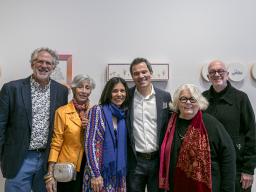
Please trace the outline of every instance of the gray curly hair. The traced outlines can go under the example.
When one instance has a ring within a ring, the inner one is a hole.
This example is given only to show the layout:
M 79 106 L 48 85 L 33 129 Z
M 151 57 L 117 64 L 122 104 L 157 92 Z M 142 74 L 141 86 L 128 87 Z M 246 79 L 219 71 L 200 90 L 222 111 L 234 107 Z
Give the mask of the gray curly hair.
M 169 103 L 170 108 L 174 111 L 177 112 L 179 111 L 178 104 L 180 95 L 183 90 L 189 90 L 192 96 L 193 97 L 197 100 L 200 110 L 206 110 L 209 104 L 206 98 L 202 95 L 200 91 L 197 87 L 196 85 L 190 84 L 184 84 L 180 86 L 179 86 L 174 93 L 173 97 L 173 101 Z
M 46 47 L 43 47 L 35 49 L 31 55 L 30 63 L 32 64 L 38 57 L 38 55 L 39 53 L 44 51 L 49 53 L 52 57 L 53 59 L 52 64 L 55 66 L 59 63 L 58 54 L 56 53 L 57 52 L 49 48 Z

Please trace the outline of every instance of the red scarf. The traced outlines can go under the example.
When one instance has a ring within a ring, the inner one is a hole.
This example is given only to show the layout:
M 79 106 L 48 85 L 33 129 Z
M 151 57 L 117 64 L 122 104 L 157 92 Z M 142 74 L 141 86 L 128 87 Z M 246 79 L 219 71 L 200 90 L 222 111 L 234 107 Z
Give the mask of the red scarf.
M 76 110 L 78 113 L 81 120 L 85 118 L 87 118 L 87 113 L 86 115 L 89 105 L 89 99 L 87 103 L 80 105 L 82 104 L 78 104 L 76 100 L 74 98 L 72 101 Z
M 202 113 L 203 112 L 199 111 L 192 120 L 186 132 L 185 137 L 181 145 L 179 154 L 174 174 L 174 192 L 183 192 L 187 191 L 194 192 L 212 192 L 211 160 L 210 153 L 210 147 L 207 132 L 202 119 Z M 169 182 L 169 171 L 171 151 L 176 125 L 177 114 L 178 113 L 174 113 L 169 121 L 167 129 L 161 148 L 160 164 L 159 179 L 159 187 L 168 191 L 170 189 Z

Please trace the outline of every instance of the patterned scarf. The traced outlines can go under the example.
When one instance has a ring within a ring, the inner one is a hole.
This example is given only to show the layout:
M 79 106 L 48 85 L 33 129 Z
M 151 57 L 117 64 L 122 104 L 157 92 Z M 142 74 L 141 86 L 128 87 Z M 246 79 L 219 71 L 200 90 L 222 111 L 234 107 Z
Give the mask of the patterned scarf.
M 72 101 L 76 110 L 78 113 L 81 120 L 82 122 L 82 119 L 87 118 L 87 114 L 89 106 L 89 99 L 85 104 L 81 104 L 83 105 L 77 103 L 77 102 L 74 98 Z
M 210 147 L 207 132 L 202 119 L 202 113 L 203 112 L 199 111 L 192 120 L 188 128 L 183 141 L 181 145 L 179 154 L 174 174 L 174 192 L 190 191 L 191 192 L 212 192 L 211 160 L 210 153 Z M 171 151 L 174 134 L 176 126 L 177 113 L 173 113 L 173 114 L 168 124 L 167 130 L 161 148 L 160 164 L 159 179 L 159 187 L 168 191 L 170 189 L 169 182 L 169 171 Z
M 127 132 L 125 124 L 125 116 L 124 111 L 113 104 L 107 104 L 102 106 L 105 118 L 105 133 L 103 147 L 103 171 L 104 185 L 112 184 L 113 186 L 118 187 L 122 182 L 122 178 L 126 176 L 127 153 Z M 116 117 L 118 121 L 117 122 L 117 131 L 115 135 L 114 131 L 112 116 Z
M 72 101 L 77 112 L 81 121 L 85 118 L 86 119 L 88 119 L 89 99 L 88 99 L 86 103 L 81 105 L 82 104 L 78 104 L 76 100 L 74 98 Z M 81 135 L 80 139 L 82 143 L 83 147 L 84 145 L 84 135 L 85 129 L 87 126 L 88 125 L 83 126 L 81 123 Z

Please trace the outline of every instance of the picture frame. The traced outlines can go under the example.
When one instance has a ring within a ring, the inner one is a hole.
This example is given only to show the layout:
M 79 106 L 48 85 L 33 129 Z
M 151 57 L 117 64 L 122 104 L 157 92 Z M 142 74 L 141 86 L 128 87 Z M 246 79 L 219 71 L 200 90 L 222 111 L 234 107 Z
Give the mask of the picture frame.
M 254 80 L 256 80 L 256 63 L 254 63 L 253 65 L 252 63 L 251 70 L 251 75 Z
M 58 54 L 59 59 L 59 63 L 56 67 L 52 74 L 51 73 L 51 78 L 57 81 L 58 82 L 68 86 L 70 86 L 72 81 L 72 55 L 70 54 Z
M 208 64 L 206 63 L 205 65 L 204 63 L 201 69 L 201 77 L 202 77 L 204 81 L 209 82 L 210 82 L 209 78 L 208 77 Z
M 242 81 L 245 77 L 246 73 L 245 75 L 245 69 L 243 65 L 239 63 L 230 63 L 227 68 L 229 73 L 229 79 L 234 82 L 238 82 Z
M 108 80 L 114 77 L 120 77 L 127 81 L 132 81 L 132 77 L 130 73 L 130 64 L 108 64 L 107 69 L 107 80 Z M 168 81 L 169 79 L 169 64 L 161 63 L 163 64 L 151 64 L 153 72 L 152 77 L 152 81 Z

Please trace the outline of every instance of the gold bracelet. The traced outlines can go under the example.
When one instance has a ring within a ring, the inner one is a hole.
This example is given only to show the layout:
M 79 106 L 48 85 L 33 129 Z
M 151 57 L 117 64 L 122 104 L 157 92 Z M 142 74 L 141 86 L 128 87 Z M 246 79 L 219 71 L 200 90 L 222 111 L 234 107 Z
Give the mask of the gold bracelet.
M 47 174 L 44 176 L 44 180 L 46 180 L 54 176 L 53 175 L 52 173 L 48 173 L 50 174 Z
M 46 184 L 55 178 L 51 177 L 49 178 L 46 180 L 45 179 L 45 184 Z

